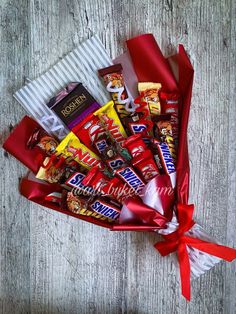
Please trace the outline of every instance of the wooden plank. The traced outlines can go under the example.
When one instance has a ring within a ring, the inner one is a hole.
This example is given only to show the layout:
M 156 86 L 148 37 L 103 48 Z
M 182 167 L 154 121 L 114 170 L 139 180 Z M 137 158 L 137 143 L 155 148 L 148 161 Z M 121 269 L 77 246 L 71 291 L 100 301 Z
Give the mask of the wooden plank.
M 236 123 L 235 119 L 236 115 L 235 96 L 236 68 L 236 43 L 234 38 L 236 31 L 236 25 L 234 22 L 233 16 L 235 16 L 236 12 L 236 3 L 232 0 L 230 11 L 231 19 L 229 36 L 226 39 L 225 43 L 229 48 L 229 52 L 228 56 L 230 63 L 228 71 L 229 81 L 229 100 L 228 131 L 229 129 L 228 138 L 229 149 L 228 160 L 228 197 L 227 220 L 226 228 L 227 232 L 227 242 L 231 247 L 236 247 L 235 219 L 236 197 L 236 161 L 235 163 L 236 155 L 236 140 L 235 136 L 236 132 Z M 224 305 L 225 313 L 234 313 L 236 308 L 236 300 L 234 296 L 236 289 L 236 263 L 232 263 L 231 265 L 227 264 L 226 269 L 224 284 Z
M 1 55 L 6 56 L 2 62 L 1 85 L 2 108 L 1 125 L 5 138 L 10 123 L 14 124 L 23 115 L 23 111 L 17 103 L 12 100 L 12 93 L 23 84 L 24 76 L 34 78 L 47 69 L 63 55 L 71 50 L 82 40 L 94 33 L 99 35 L 112 57 L 123 52 L 125 39 L 143 32 L 153 32 L 165 54 L 171 54 L 180 42 L 185 45 L 195 68 L 195 79 L 189 129 L 189 146 L 191 166 L 191 201 L 196 204 L 195 218 L 214 236 L 223 243 L 236 246 L 235 230 L 236 220 L 234 210 L 236 205 L 235 194 L 235 135 L 236 128 L 234 99 L 235 77 L 235 28 L 233 20 L 236 5 L 231 1 L 161 1 L 128 0 L 116 1 L 38 1 L 20 1 L 14 6 L 7 0 L 1 2 L 2 8 Z M 1 169 L 5 175 L 1 185 L 2 202 L 1 223 L 1 312 L 6 313 L 23 312 L 44 313 L 232 313 L 236 311 L 235 296 L 235 284 L 236 265 L 221 263 L 201 278 L 192 283 L 192 302 L 187 304 L 180 294 L 179 273 L 173 257 L 161 258 L 152 246 L 158 239 L 157 235 L 142 233 L 114 233 L 26 202 L 17 192 L 16 181 L 25 171 L 13 158 L 3 157 L 3 151 Z M 10 18 L 16 22 L 10 24 Z
M 1 252 L 0 267 L 1 271 L 0 286 L 0 309 L 1 313 L 27 313 L 30 303 L 30 261 L 29 257 L 30 245 L 30 207 L 28 202 L 18 194 L 18 179 L 22 176 L 26 169 L 1 149 L 1 180 L 0 184 L 1 194 L 1 203 L 0 246 Z M 0 49 L 1 60 L 0 81 L 0 96 L 1 112 L 0 116 L 1 134 L 1 144 L 9 134 L 12 128 L 24 114 L 24 110 L 12 99 L 12 93 L 24 83 L 24 78 L 28 73 L 29 43 L 28 32 L 29 26 L 28 5 L 28 1 L 18 1 L 14 6 L 8 1 L 2 0 L 0 6 L 0 26 L 1 24 L 0 33 L 1 42 Z

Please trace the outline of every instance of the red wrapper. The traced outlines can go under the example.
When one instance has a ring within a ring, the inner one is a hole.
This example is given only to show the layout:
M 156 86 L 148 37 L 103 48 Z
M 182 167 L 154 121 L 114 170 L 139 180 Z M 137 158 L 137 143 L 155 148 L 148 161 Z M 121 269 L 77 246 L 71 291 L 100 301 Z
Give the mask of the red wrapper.
M 117 194 L 117 190 L 122 190 L 124 184 L 123 183 L 119 178 L 112 178 L 112 179 L 107 176 L 102 172 L 100 170 L 98 167 L 93 167 L 88 173 L 82 181 L 82 185 L 83 184 L 90 186 L 97 192 L 99 192 L 104 195 L 108 196 L 108 197 L 117 199 L 119 202 L 119 200 L 122 195 Z
M 176 147 L 178 143 L 179 127 L 179 113 L 180 99 L 180 95 L 177 93 L 169 93 L 161 92 L 160 94 L 162 113 L 165 114 L 170 114 L 171 116 L 171 121 L 173 137 L 175 141 Z
M 20 187 L 20 193 L 28 199 L 38 204 L 52 209 L 62 213 L 65 214 L 84 220 L 103 227 L 110 228 L 111 228 L 111 225 L 107 222 L 102 221 L 97 219 L 90 216 L 84 216 L 82 215 L 78 216 L 78 214 L 69 211 L 65 209 L 61 209 L 60 205 L 56 203 L 48 201 L 47 198 L 48 195 L 56 191 L 57 192 L 62 192 L 62 188 L 60 186 L 51 184 L 47 184 L 42 182 L 38 182 L 27 177 L 26 177 L 21 180 Z
M 191 103 L 191 99 L 193 79 L 193 69 L 189 59 L 182 45 L 179 45 L 179 51 L 176 57 L 178 61 L 179 81 L 177 84 L 171 71 L 167 61 L 163 56 L 155 41 L 154 37 L 150 34 L 146 34 L 134 38 L 128 41 L 127 43 L 135 71 L 139 81 L 152 81 L 161 82 L 163 87 L 163 91 L 167 91 L 173 93 L 177 91 L 180 92 L 182 101 L 180 102 L 179 109 L 179 115 L 180 119 L 179 124 L 179 141 L 177 165 L 177 170 L 176 197 L 175 202 L 186 204 L 188 203 L 189 188 L 189 162 L 187 142 L 187 132 L 189 112 Z M 131 230 L 142 231 L 148 220 L 153 226 L 154 231 L 158 225 L 155 222 L 156 216 L 154 215 L 155 211 L 151 208 L 147 209 L 147 206 L 140 204 L 140 207 L 130 205 L 129 209 L 138 217 L 139 224 L 137 224 L 137 220 L 135 220 L 128 225 L 126 224 L 117 225 L 113 226 L 113 230 Z M 157 182 L 161 182 L 166 176 L 160 175 Z M 142 61 L 147 59 L 147 63 Z
M 3 145 L 3 148 L 11 154 L 21 162 L 29 169 L 36 174 L 43 161 L 48 155 L 46 152 L 37 145 L 32 145 L 32 136 L 36 130 L 41 131 L 46 135 L 46 134 L 50 137 L 42 127 L 33 119 L 27 116 L 25 116 L 14 129 Z M 31 140 L 31 143 L 28 141 Z
M 105 135 L 106 131 L 102 125 L 101 121 L 99 120 L 98 116 L 94 116 L 92 112 L 91 114 L 72 129 L 73 132 L 83 143 L 86 146 L 95 153 L 101 153 L 100 149 L 99 151 L 99 145 L 97 148 L 95 145 L 99 139 Z
M 152 34 L 145 34 L 133 38 L 127 41 L 127 44 L 136 74 L 138 78 L 139 82 L 157 82 L 162 84 L 163 90 L 170 91 L 178 91 L 178 86 L 170 67 L 167 60 L 166 60 L 157 44 L 156 40 Z
M 131 136 L 126 140 L 124 141 L 123 146 L 123 147 L 127 149 L 133 158 L 139 155 L 140 154 L 144 153 L 147 149 L 146 145 L 143 140 L 140 133 L 135 135 Z
M 139 155 L 135 158 L 132 160 L 132 164 L 134 167 L 134 168 L 138 170 L 141 176 L 144 180 L 146 182 L 150 181 L 152 179 L 156 176 L 160 174 L 152 155 L 151 151 L 147 149 L 144 153 Z

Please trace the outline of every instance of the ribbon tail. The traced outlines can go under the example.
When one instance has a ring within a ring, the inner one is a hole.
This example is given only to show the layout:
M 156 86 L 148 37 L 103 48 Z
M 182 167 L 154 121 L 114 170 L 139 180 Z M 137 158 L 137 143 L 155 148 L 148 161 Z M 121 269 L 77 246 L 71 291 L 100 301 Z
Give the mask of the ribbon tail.
M 181 286 L 182 294 L 186 299 L 188 301 L 190 301 L 191 297 L 190 275 L 190 263 L 187 248 L 185 244 L 184 243 L 180 243 L 178 247 L 178 258 L 180 269 Z
M 187 245 L 191 246 L 201 251 L 217 257 L 229 262 L 234 261 L 232 260 L 236 259 L 236 249 L 214 243 L 212 243 L 198 239 L 187 237 L 185 237 Z

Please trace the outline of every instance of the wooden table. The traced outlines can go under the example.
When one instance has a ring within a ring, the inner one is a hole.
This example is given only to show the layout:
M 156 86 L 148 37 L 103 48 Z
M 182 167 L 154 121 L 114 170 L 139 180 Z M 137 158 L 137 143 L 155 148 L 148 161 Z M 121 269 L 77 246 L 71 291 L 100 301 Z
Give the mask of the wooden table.
M 0 0 L 1 20 L 1 43 L 0 47 L 1 65 L 1 109 L 0 122 L 2 143 L 15 124 L 26 112 L 12 97 L 13 93 L 23 85 L 26 78 L 35 78 L 83 40 L 95 33 L 100 37 L 112 58 L 121 53 L 125 47 L 125 39 L 140 33 L 152 32 L 166 55 L 172 53 L 179 43 L 183 43 L 191 57 L 195 70 L 195 78 L 189 128 L 189 146 L 191 166 L 191 202 L 196 203 L 195 219 L 222 243 L 236 247 L 236 173 L 235 162 L 236 148 L 235 61 L 235 1 L 196 1 L 124 0 L 120 1 L 98 0 L 69 1 L 44 0 Z M 169 257 L 163 258 L 152 248 L 157 236 L 151 234 L 130 232 L 112 232 L 33 204 L 18 194 L 18 179 L 26 173 L 26 169 L 1 149 L 1 276 L 0 287 L 1 313 L 131 313 L 136 314 L 159 313 L 236 313 L 236 263 L 229 264 L 221 263 L 192 284 L 192 302 L 187 304 L 181 296 L 179 284 L 179 271 Z

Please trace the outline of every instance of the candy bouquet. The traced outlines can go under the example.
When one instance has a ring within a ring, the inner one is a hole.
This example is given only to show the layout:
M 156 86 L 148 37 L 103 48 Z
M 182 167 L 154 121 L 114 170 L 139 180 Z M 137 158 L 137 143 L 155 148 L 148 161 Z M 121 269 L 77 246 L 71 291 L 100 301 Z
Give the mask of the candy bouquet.
M 86 221 L 114 230 L 153 231 L 163 235 L 163 241 L 156 243 L 155 248 L 164 256 L 177 251 L 180 268 L 183 295 L 190 301 L 190 277 L 198 277 L 222 259 L 232 261 L 236 256 L 235 250 L 218 244 L 197 224 L 192 220 L 194 205 L 188 205 L 189 183 L 189 161 L 187 145 L 187 129 L 193 79 L 193 68 L 182 44 L 177 54 L 166 59 L 162 54 L 152 34 L 146 34 L 127 40 L 128 51 L 112 61 L 101 42 L 96 36 L 86 41 L 37 79 L 30 81 L 14 95 L 31 116 L 25 116 L 12 132 L 4 144 L 4 148 L 24 164 L 31 172 L 20 181 L 20 193 L 30 200 L 39 204 Z

